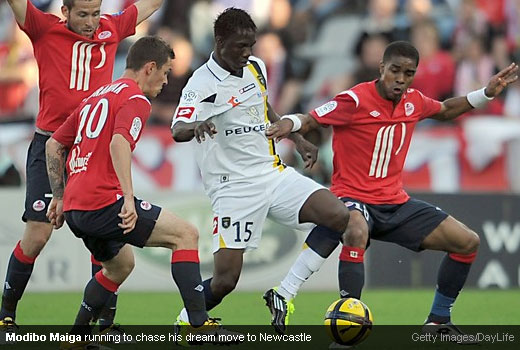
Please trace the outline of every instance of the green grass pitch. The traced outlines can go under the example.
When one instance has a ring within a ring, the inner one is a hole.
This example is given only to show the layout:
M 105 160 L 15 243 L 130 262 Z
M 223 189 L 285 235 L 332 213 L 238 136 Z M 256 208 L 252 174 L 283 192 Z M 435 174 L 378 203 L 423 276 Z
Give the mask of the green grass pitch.
M 502 290 L 470 290 L 462 291 L 453 309 L 452 319 L 456 324 L 471 325 L 520 325 L 520 289 Z M 429 312 L 433 296 L 433 290 L 414 290 L 410 289 L 394 290 L 369 290 L 364 291 L 363 300 L 373 312 L 375 325 L 407 325 L 422 324 Z M 168 325 L 173 323 L 181 307 L 181 300 L 178 293 L 151 293 L 122 291 L 119 297 L 116 322 L 125 325 Z M 81 301 L 82 293 L 27 293 L 19 303 L 17 318 L 18 324 L 47 325 L 65 325 L 73 322 Z M 269 325 L 270 316 L 262 298 L 262 292 L 234 292 L 224 299 L 223 303 L 210 312 L 210 316 L 221 317 L 224 324 L 233 325 Z M 291 324 L 306 325 L 317 325 L 322 324 L 324 314 L 328 306 L 338 298 L 336 292 L 313 292 L 303 291 L 295 300 L 296 311 L 291 319 Z

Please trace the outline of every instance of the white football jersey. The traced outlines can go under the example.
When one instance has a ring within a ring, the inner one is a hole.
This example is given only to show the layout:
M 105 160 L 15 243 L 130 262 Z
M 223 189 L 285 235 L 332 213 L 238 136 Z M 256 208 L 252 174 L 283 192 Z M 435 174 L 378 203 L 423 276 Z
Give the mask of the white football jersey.
M 242 77 L 232 75 L 215 61 L 212 54 L 207 62 L 195 71 L 183 90 L 181 98 L 173 118 L 172 127 L 179 121 L 188 123 L 210 119 L 215 124 L 217 132 L 212 139 L 205 135 L 206 140 L 199 144 L 194 140 L 197 161 L 201 172 L 206 193 L 211 196 L 215 191 L 232 183 L 249 183 L 269 175 L 282 172 L 285 168 L 275 150 L 275 142 L 266 138 L 265 131 L 269 124 L 267 113 L 267 100 L 266 71 L 265 64 L 258 58 L 251 56 L 248 65 L 242 71 Z

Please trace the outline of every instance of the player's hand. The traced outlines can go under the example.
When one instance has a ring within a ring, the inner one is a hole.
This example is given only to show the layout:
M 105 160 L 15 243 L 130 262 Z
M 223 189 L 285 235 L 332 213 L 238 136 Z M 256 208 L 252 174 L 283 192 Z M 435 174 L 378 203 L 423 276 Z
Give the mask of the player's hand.
M 486 87 L 485 92 L 486 96 L 491 97 L 495 97 L 499 95 L 508 85 L 512 83 L 518 79 L 518 72 L 519 68 L 516 63 L 512 63 L 507 67 L 496 74 L 496 75 L 492 76 L 487 86 Z
M 200 124 L 195 127 L 194 132 L 195 139 L 196 139 L 198 143 L 205 141 L 205 134 L 208 134 L 209 137 L 213 139 L 214 137 L 213 135 L 217 133 L 216 127 L 215 126 L 212 122 L 208 121 L 202 121 L 204 122 L 200 122 Z
M 282 139 L 286 138 L 290 135 L 293 126 L 293 122 L 289 119 L 281 119 L 270 125 L 266 131 L 266 135 L 268 139 L 274 139 L 277 143 Z
M 63 204 L 63 199 L 58 199 L 55 197 L 53 197 L 49 205 L 46 216 L 55 229 L 58 229 L 62 227 L 64 223 Z
M 303 160 L 306 168 L 312 168 L 316 161 L 318 156 L 318 147 L 312 143 L 308 141 L 302 136 L 296 133 L 292 133 L 298 135 L 299 135 L 296 140 L 293 140 L 295 144 L 297 152 L 299 153 Z
M 122 223 L 117 225 L 124 230 L 124 234 L 131 232 L 135 227 L 138 216 L 135 207 L 135 203 L 133 197 L 129 198 L 125 197 L 121 212 L 117 215 L 122 219 Z

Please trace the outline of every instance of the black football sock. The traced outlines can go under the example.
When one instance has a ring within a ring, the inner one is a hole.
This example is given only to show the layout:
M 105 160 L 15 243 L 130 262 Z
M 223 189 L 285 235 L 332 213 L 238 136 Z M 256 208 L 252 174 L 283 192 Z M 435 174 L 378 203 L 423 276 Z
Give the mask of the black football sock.
M 0 320 L 6 317 L 10 317 L 14 320 L 16 316 L 16 310 L 18 302 L 22 297 L 33 270 L 35 258 L 31 258 L 25 255 L 24 254 L 20 246 L 20 242 L 18 242 L 10 258 L 6 275 L 2 299 L 2 305 L 0 311 Z
M 468 255 L 454 254 L 446 254 L 442 261 L 438 271 L 437 286 L 431 310 L 426 322 L 447 323 L 451 321 L 451 310 L 455 301 L 464 285 L 470 270 L 472 263 L 476 256 L 476 252 Z
M 99 271 L 88 283 L 85 289 L 82 303 L 70 334 L 90 334 L 92 330 L 92 323 L 96 321 L 102 308 L 118 289 L 119 285 L 103 275 L 102 271 Z
M 204 293 L 206 308 L 207 311 L 211 310 L 215 307 L 220 304 L 223 299 L 224 298 L 219 298 L 214 295 L 211 289 L 211 284 L 212 278 L 210 278 L 203 281 L 202 284 L 204 288 Z
M 328 258 L 333 251 L 334 251 L 341 241 L 342 233 L 331 230 L 326 227 L 322 226 L 316 226 L 309 234 L 306 239 L 305 242 L 309 247 L 323 258 Z
M 198 254 L 198 250 L 177 250 L 172 254 L 171 265 L 171 270 L 173 278 L 178 287 L 182 297 L 189 319 L 191 325 L 196 327 L 202 325 L 208 318 L 203 291 L 204 287 L 201 280 Z
M 352 297 L 360 300 L 364 282 L 364 253 L 366 249 L 346 246 L 343 245 L 339 260 L 338 276 L 340 291 L 340 297 Z
M 100 313 L 98 321 L 99 327 L 100 332 L 110 327 L 114 322 L 116 311 L 116 309 L 118 294 L 117 292 L 112 296 L 110 297 L 106 304 L 102 309 Z M 91 255 L 91 263 L 92 277 L 97 273 L 102 270 L 102 264 L 98 261 Z

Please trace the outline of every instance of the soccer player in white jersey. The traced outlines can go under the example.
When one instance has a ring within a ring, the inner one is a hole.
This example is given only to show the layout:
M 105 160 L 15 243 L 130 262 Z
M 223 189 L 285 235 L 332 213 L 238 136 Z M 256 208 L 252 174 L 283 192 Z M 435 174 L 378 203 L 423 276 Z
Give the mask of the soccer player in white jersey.
M 214 24 L 215 48 L 208 61 L 196 70 L 184 89 L 172 123 L 173 138 L 179 143 L 194 139 L 198 142 L 196 156 L 201 172 L 206 193 L 210 197 L 214 214 L 213 244 L 214 258 L 214 276 L 203 282 L 207 310 L 211 309 L 217 305 L 235 288 L 241 272 L 244 252 L 258 247 L 264 222 L 267 216 L 294 229 L 307 222 L 323 225 L 340 234 L 344 232 L 348 223 L 349 211 L 332 193 L 312 180 L 303 176 L 284 164 L 276 153 L 274 141 L 266 139 L 265 131 L 269 123 L 279 119 L 269 104 L 265 64 L 258 58 L 251 55 L 256 35 L 256 26 L 247 12 L 236 8 L 228 8 L 218 16 Z M 270 290 L 264 297 L 273 314 L 272 324 L 286 324 L 280 320 L 286 320 L 288 308 L 287 301 L 279 291 Z M 300 257 L 302 269 L 314 271 L 324 259 L 309 247 Z M 307 163 L 312 164 L 316 158 L 310 145 L 297 133 L 294 141 Z M 179 316 L 179 322 L 188 321 L 184 309 Z

